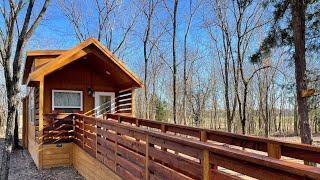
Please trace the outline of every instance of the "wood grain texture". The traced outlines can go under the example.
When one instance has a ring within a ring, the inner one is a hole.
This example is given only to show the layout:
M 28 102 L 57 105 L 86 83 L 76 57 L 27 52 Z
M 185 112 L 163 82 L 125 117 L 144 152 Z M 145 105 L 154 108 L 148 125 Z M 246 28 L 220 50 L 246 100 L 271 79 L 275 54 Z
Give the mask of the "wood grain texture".
M 45 169 L 53 167 L 66 166 L 71 166 L 73 161 L 73 143 L 62 143 L 61 146 L 57 147 L 56 144 L 48 144 L 42 145 L 42 148 L 40 152 L 42 155 L 41 154 L 42 160 L 42 168 Z
M 89 180 L 117 180 L 122 179 L 118 176 L 103 164 L 88 154 L 77 145 L 73 144 L 73 155 L 74 153 L 73 165 L 82 176 Z

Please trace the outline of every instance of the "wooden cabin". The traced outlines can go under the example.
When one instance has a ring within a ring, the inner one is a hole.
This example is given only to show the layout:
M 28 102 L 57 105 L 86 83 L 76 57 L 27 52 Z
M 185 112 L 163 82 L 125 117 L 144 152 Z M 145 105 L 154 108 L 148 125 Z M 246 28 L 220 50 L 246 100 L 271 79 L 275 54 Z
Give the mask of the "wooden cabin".
M 24 117 L 23 140 L 24 146 L 28 149 L 38 168 L 47 168 L 55 166 L 66 165 L 72 164 L 72 145 L 63 141 L 59 141 L 60 145 L 45 143 L 46 137 L 44 134 L 44 130 L 47 125 L 52 124 L 52 119 L 48 118 L 57 113 L 81 113 L 92 116 L 100 116 L 105 113 L 116 113 L 130 115 L 134 114 L 134 89 L 143 87 L 143 84 L 135 74 L 127 68 L 123 62 L 116 57 L 96 39 L 91 38 L 70 49 L 64 50 L 40 50 L 28 51 L 26 57 L 26 62 L 23 77 L 23 83 L 28 87 L 27 96 L 23 99 Z

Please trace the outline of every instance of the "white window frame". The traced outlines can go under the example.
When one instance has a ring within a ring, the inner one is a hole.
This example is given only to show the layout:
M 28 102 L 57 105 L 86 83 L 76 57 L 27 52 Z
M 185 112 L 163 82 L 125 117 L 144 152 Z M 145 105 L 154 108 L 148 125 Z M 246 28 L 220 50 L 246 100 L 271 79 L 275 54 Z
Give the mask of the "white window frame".
M 52 111 L 54 111 L 56 107 L 57 108 L 79 108 L 81 112 L 82 110 L 83 112 L 83 93 L 82 91 L 68 90 L 52 90 Z M 57 93 L 55 92 L 60 92 L 64 93 L 62 92 L 71 93 L 76 93 L 80 94 L 80 106 L 55 106 L 54 103 L 54 93 Z
M 94 109 L 98 108 L 99 104 L 99 96 L 111 96 L 111 113 L 115 113 L 115 93 L 113 92 L 96 92 L 94 93 L 95 101 L 95 105 Z

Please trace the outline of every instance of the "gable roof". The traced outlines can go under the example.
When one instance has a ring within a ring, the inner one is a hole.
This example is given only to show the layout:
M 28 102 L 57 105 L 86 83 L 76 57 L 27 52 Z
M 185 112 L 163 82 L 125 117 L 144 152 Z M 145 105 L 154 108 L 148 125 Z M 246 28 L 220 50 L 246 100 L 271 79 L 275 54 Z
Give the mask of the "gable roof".
M 31 71 L 33 63 L 36 58 L 55 58 L 59 56 L 64 52 L 67 50 L 33 50 L 31 51 L 27 51 L 26 56 L 26 60 L 24 69 L 23 78 L 22 82 L 25 84 L 28 78 L 29 74 Z
M 123 63 L 117 58 L 106 48 L 97 40 L 94 38 L 90 38 L 83 42 L 82 42 L 73 48 L 70 49 L 65 51 L 44 51 L 44 54 L 51 55 L 58 55 L 57 57 L 45 64 L 29 74 L 28 78 L 24 82 L 24 83 L 28 83 L 32 81 L 38 81 L 43 77 L 76 60 L 84 56 L 93 51 L 88 50 L 88 46 L 93 46 L 101 52 L 107 57 L 115 64 L 126 74 L 137 84 L 137 87 L 142 87 L 143 85 L 142 81 L 131 71 L 127 68 L 125 64 Z M 43 55 L 41 51 L 35 51 L 31 52 L 27 52 L 27 59 L 29 55 L 39 55 L 39 54 Z

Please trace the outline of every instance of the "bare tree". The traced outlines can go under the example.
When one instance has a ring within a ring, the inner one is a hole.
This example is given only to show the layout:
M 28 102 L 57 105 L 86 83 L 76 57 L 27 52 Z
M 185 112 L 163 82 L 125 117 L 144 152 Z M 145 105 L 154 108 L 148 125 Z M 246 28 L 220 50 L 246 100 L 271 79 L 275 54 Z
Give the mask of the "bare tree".
M 176 84 L 177 76 L 177 67 L 176 48 L 176 43 L 177 25 L 177 13 L 179 2 L 179 0 L 174 0 L 173 5 L 173 10 L 171 11 L 166 1 L 164 0 L 163 3 L 170 16 L 171 21 L 172 25 L 172 60 L 173 60 L 172 64 L 173 82 L 172 80 L 173 94 L 173 120 L 176 125 L 177 121 L 177 102 L 176 104 L 177 98 Z
M 132 17 L 129 16 L 131 14 L 126 14 L 126 16 L 130 17 L 129 22 L 126 22 L 123 27 L 119 26 L 121 22 L 118 17 L 122 13 L 127 11 L 120 11 L 121 4 L 123 4 L 121 0 L 94 0 L 96 11 L 92 12 L 88 12 L 85 5 L 83 6 L 84 2 L 65 0 L 59 0 L 59 5 L 63 13 L 72 26 L 74 30 L 76 37 L 80 42 L 85 40 L 90 37 L 96 37 L 100 41 L 104 42 L 108 48 L 115 54 L 120 54 L 120 50 L 124 48 L 129 35 L 132 32 L 137 20 L 138 14 L 137 12 L 131 13 Z M 92 19 L 96 19 L 99 21 L 96 22 Z M 127 9 L 133 9 L 132 7 Z
M 261 2 L 255 2 L 248 0 L 244 1 L 233 1 L 233 11 L 235 19 L 235 43 L 235 56 L 232 56 L 233 64 L 233 68 L 235 88 L 236 96 L 237 94 L 238 108 L 242 130 L 242 134 L 245 134 L 246 132 L 245 128 L 247 119 L 247 100 L 248 96 L 249 84 L 254 76 L 261 70 L 270 67 L 268 66 L 263 66 L 256 69 L 251 73 L 247 76 L 244 68 L 245 61 L 248 56 L 248 49 L 253 40 L 256 30 L 260 28 L 267 23 L 262 21 L 263 14 Z
M 215 13 L 216 19 L 210 22 L 210 20 L 206 20 L 205 25 L 208 31 L 209 36 L 215 45 L 215 47 L 217 54 L 217 59 L 219 60 L 220 70 L 221 74 L 223 78 L 224 90 L 224 96 L 226 112 L 227 124 L 227 128 L 228 132 L 232 132 L 232 126 L 236 108 L 237 102 L 236 96 L 233 97 L 233 103 L 230 102 L 231 95 L 230 78 L 230 74 L 231 64 L 230 64 L 232 53 L 232 35 L 229 23 L 227 17 L 228 3 L 223 2 L 219 0 L 215 0 L 209 4 L 212 5 L 212 9 Z M 217 26 L 221 34 L 220 39 L 216 38 L 214 30 L 215 26 Z M 218 42 L 222 42 L 222 47 L 218 46 L 221 44 Z M 221 59 L 223 59 L 223 64 L 221 63 Z
M 17 2 L 10 0 L 7 5 L 5 2 L 1 8 L 2 19 L 5 23 L 1 28 L 0 34 L 1 42 L 0 50 L 1 64 L 3 66 L 6 85 L 6 92 L 8 112 L 6 125 L 5 144 L 2 149 L 2 158 L 0 179 L 8 179 L 10 155 L 12 151 L 13 141 L 13 136 L 15 124 L 15 119 L 17 108 L 20 102 L 19 95 L 21 85 L 22 69 L 22 56 L 23 50 L 27 42 L 30 38 L 46 12 L 50 0 L 45 1 L 40 11 L 33 22 L 31 22 L 31 16 L 34 12 L 34 6 L 35 0 L 26 1 L 20 0 Z M 25 14 L 21 14 L 25 6 L 27 6 Z M 20 23 L 18 23 L 22 21 L 22 27 Z
M 146 24 L 145 29 L 144 27 L 143 45 L 144 65 L 144 94 L 145 114 L 145 118 L 149 118 L 149 112 L 148 91 L 148 81 L 147 83 L 148 77 L 148 65 L 151 54 L 152 51 L 154 47 L 150 42 L 150 38 L 152 31 L 152 23 L 154 16 L 155 9 L 158 2 L 158 1 L 151 0 L 149 1 L 142 1 L 143 7 L 142 11 L 145 18 Z
M 192 92 L 190 92 L 191 94 L 191 96 L 189 100 L 190 101 L 193 121 L 196 126 L 199 126 L 201 122 L 201 118 L 204 113 L 206 109 L 207 101 L 208 103 L 208 98 L 211 92 L 210 86 L 213 84 L 209 83 L 199 78 L 201 77 L 197 74 L 196 79 L 197 79 L 192 85 L 194 86 Z
M 184 34 L 183 49 L 183 97 L 182 101 L 183 105 L 182 104 L 183 114 L 183 124 L 186 125 L 186 121 L 187 115 L 186 107 L 187 99 L 186 101 L 187 95 L 187 79 L 188 81 L 187 70 L 188 52 L 188 46 L 187 48 L 188 42 L 188 38 L 190 30 L 192 25 L 192 21 L 198 9 L 201 5 L 201 2 L 199 1 L 194 4 L 192 0 L 189 0 L 189 8 L 186 22 L 186 26 Z

